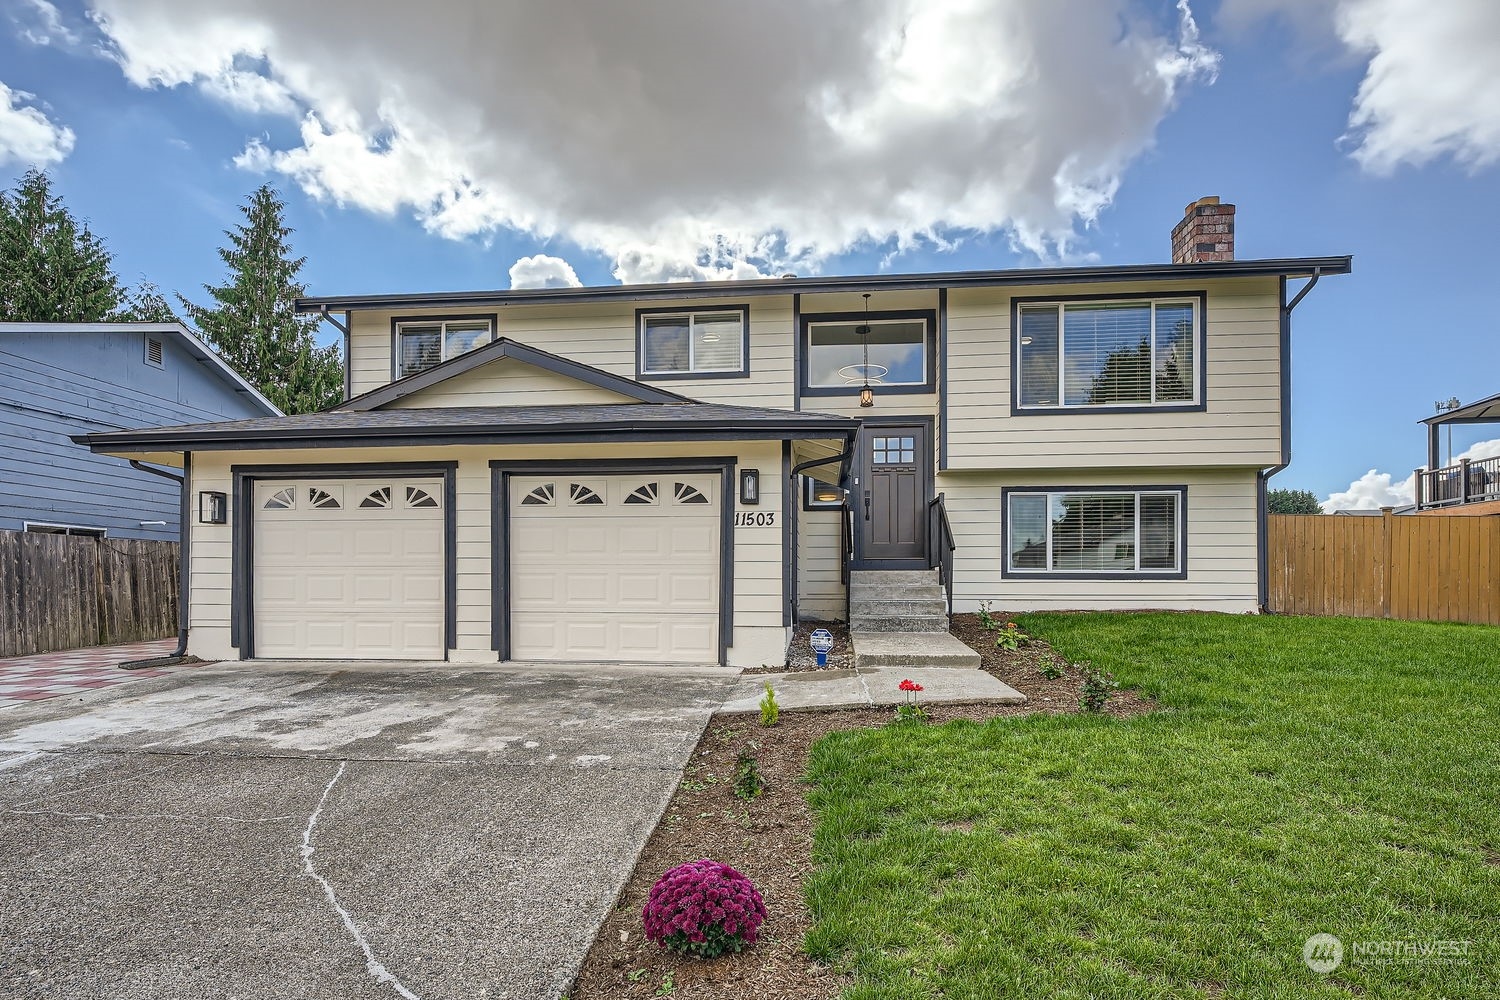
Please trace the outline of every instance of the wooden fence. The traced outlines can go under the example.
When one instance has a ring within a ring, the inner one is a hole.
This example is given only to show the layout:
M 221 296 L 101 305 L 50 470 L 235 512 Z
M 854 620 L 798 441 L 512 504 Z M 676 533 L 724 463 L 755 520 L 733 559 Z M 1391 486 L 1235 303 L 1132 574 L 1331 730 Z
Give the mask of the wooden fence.
M 1378 517 L 1314 515 L 1271 515 L 1268 519 L 1269 606 L 1272 611 L 1294 614 L 1329 615 L 1500 624 L 1500 517 L 1391 516 Z
M 170 637 L 178 631 L 178 544 L 174 542 L 95 538 L 0 530 L 0 657 L 97 645 Z

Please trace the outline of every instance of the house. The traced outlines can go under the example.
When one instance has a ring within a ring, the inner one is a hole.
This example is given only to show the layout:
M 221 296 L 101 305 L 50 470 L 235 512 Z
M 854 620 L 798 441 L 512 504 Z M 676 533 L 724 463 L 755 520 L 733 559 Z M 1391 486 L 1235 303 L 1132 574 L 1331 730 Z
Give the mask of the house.
M 1350 257 L 1234 261 L 1232 207 L 1209 198 L 1192 204 L 1174 234 L 1174 263 L 477 292 L 313 297 L 297 304 L 345 331 L 349 399 L 324 413 L 81 435 L 93 451 L 188 468 L 195 509 L 227 497 L 228 514 L 191 525 L 191 651 L 205 658 L 281 657 L 780 664 L 796 619 L 844 619 L 872 627 L 944 629 L 943 607 L 911 596 L 936 586 L 955 609 L 1165 608 L 1252 612 L 1264 605 L 1264 478 L 1288 463 L 1290 311 L 1321 277 L 1349 273 Z M 1308 279 L 1291 300 L 1287 282 Z
M 1416 513 L 1428 516 L 1479 516 L 1500 515 L 1500 457 L 1477 459 L 1462 458 L 1454 463 L 1446 466 L 1439 466 L 1441 430 L 1446 426 L 1450 431 L 1454 425 L 1500 425 L 1500 393 L 1467 405 L 1458 405 L 1454 399 L 1450 408 L 1422 421 L 1427 427 L 1428 465 L 1415 471 Z
M 126 460 L 79 449 L 71 436 L 158 425 L 281 415 L 280 411 L 181 325 L 121 323 L 7 323 L 0 323 L 0 489 L 0 530 L 175 541 L 179 536 L 179 488 L 163 476 L 133 468 Z

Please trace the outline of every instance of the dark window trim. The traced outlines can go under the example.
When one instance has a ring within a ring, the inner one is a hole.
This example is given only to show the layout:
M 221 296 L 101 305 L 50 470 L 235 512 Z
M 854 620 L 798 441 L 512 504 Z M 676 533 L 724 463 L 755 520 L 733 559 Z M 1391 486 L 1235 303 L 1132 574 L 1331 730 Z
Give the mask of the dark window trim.
M 910 415 L 891 414 L 864 419 L 857 440 L 854 467 L 860 476 L 864 475 L 866 463 L 865 451 L 871 432 L 880 432 L 903 427 L 921 427 L 927 461 L 922 463 L 921 503 L 924 519 L 924 555 L 919 559 L 868 559 L 863 557 L 864 522 L 858 496 L 850 496 L 850 506 L 854 509 L 853 553 L 850 568 L 856 570 L 881 569 L 926 569 L 930 560 L 930 553 L 925 552 L 928 540 L 925 525 L 926 511 L 935 494 L 935 414 Z M 859 490 L 866 489 L 866 483 L 860 483 Z
M 23 524 L 23 533 L 50 534 L 79 537 L 108 538 L 108 532 L 106 527 L 26 520 Z
M 1103 486 L 1081 485 L 1038 485 L 1001 487 L 1001 506 L 1000 570 L 1002 579 L 1042 581 L 1047 580 L 1102 580 L 1111 581 L 1184 580 L 1188 578 L 1188 487 L 1184 484 L 1135 484 Z M 1038 493 L 1082 493 L 1087 494 L 1110 493 L 1174 493 L 1178 495 L 1178 540 L 1179 568 L 1174 571 L 1139 570 L 1126 572 L 1063 572 L 1024 570 L 1014 570 L 1009 567 L 1009 543 L 1010 499 L 1013 494 L 1033 494 Z
M 938 288 L 938 326 L 937 331 L 938 377 L 937 470 L 944 471 L 948 468 L 949 460 L 948 435 L 949 420 L 948 413 L 948 288 Z
M 1204 289 L 1079 295 L 1012 297 L 1010 311 L 1010 362 L 1011 376 L 1010 411 L 1012 416 L 1042 416 L 1203 412 L 1207 410 L 1208 390 L 1207 374 L 1208 296 Z M 1193 299 L 1197 301 L 1198 327 L 1196 334 L 1197 401 L 1193 403 L 1139 404 L 1118 405 L 1025 407 L 1020 405 L 1020 307 L 1027 304 L 1113 301 L 1160 300 L 1166 299 Z
M 844 509 L 846 503 L 844 499 L 829 503 L 819 503 L 812 498 L 814 480 L 828 483 L 828 480 L 803 473 L 798 477 L 802 480 L 801 489 L 801 511 L 814 513 L 821 512 L 834 512 Z
M 880 384 L 875 387 L 876 396 L 931 394 L 936 391 L 938 315 L 936 309 L 873 310 L 867 315 L 871 321 L 886 320 L 919 319 L 926 323 L 926 333 L 924 337 L 925 380 L 922 384 L 902 385 Z M 800 358 L 797 375 L 801 397 L 830 397 L 857 396 L 862 388 L 858 383 L 848 386 L 812 386 L 809 379 L 811 326 L 820 323 L 862 323 L 867 316 L 863 311 L 805 314 L 800 317 Z
M 734 303 L 715 308 L 711 307 L 668 308 L 660 307 L 635 309 L 635 368 L 637 380 L 645 382 L 750 378 L 750 307 L 748 303 Z M 740 369 L 732 370 L 696 372 L 645 373 L 642 366 L 642 348 L 645 317 L 653 315 L 692 315 L 700 313 L 725 313 L 736 312 L 740 313 L 742 326 L 741 341 L 742 356 Z
M 254 524 L 253 486 L 260 480 L 294 480 L 312 478 L 344 478 L 349 479 L 410 478 L 440 476 L 443 480 L 444 499 L 445 599 L 444 622 L 445 662 L 457 641 L 456 611 L 457 575 L 456 540 L 456 462 L 424 463 L 364 463 L 253 465 L 233 465 L 230 470 L 233 482 L 231 605 L 231 644 L 239 648 L 241 660 L 254 658 L 253 580 Z
M 514 475 L 583 474 L 639 474 L 684 472 L 719 473 L 721 478 L 719 641 L 718 655 L 720 666 L 727 663 L 727 649 L 733 645 L 734 613 L 734 518 L 736 498 L 736 457 L 713 457 L 693 458 L 656 458 L 608 460 L 491 460 L 491 642 L 502 663 L 511 659 L 509 514 L 510 480 Z
M 391 321 L 391 362 L 390 367 L 392 383 L 404 378 L 422 374 L 422 372 L 414 372 L 407 376 L 400 375 L 399 358 L 399 329 L 402 324 L 445 322 L 460 322 L 486 320 L 491 324 L 491 343 L 500 338 L 497 312 L 468 314 L 442 314 L 407 316 L 392 316 Z M 439 358 L 439 363 L 421 371 L 427 371 L 452 359 Z

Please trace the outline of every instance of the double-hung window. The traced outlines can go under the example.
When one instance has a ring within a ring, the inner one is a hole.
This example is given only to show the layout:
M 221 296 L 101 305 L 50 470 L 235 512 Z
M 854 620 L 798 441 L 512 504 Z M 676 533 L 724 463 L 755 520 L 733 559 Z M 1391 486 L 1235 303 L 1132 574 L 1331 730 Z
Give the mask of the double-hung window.
M 1016 339 L 1017 377 L 1015 386 L 1017 411 L 1124 406 L 1136 407 L 1193 408 L 1202 401 L 1197 373 L 1202 347 L 1202 296 L 1069 302 L 1023 302 L 1018 305 Z
M 735 377 L 747 375 L 748 323 L 748 306 L 734 306 L 715 309 L 679 311 L 642 310 L 638 312 L 638 339 L 637 360 L 638 376 L 645 378 Z
M 395 322 L 396 377 L 401 378 L 415 374 L 489 343 L 494 337 L 494 319 L 487 317 L 471 318 L 400 320 Z
M 1102 489 L 1043 490 L 1018 488 L 1005 490 L 1005 575 L 1083 575 L 1180 576 L 1184 574 L 1185 488 L 1177 487 L 1146 490 Z

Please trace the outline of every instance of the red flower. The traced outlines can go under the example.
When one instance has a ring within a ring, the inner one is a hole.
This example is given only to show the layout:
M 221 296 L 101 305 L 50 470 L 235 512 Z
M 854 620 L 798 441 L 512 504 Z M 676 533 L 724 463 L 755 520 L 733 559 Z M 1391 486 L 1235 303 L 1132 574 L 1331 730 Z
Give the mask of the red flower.
M 905 679 L 899 683 L 899 689 L 906 692 L 919 692 L 925 689 L 909 679 Z

